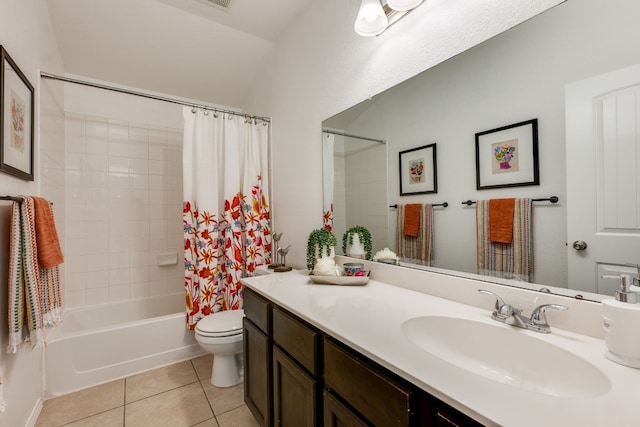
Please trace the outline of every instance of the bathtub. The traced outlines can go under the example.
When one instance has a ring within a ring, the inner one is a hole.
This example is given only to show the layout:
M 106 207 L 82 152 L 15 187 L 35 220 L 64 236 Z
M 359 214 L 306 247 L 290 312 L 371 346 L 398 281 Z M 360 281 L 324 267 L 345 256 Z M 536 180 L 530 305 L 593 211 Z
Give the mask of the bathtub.
M 205 354 L 196 341 L 193 332 L 186 329 L 184 295 L 179 293 L 166 296 L 148 298 L 66 310 L 61 324 L 50 331 L 44 353 L 45 361 L 45 398 L 58 396 L 148 370 Z

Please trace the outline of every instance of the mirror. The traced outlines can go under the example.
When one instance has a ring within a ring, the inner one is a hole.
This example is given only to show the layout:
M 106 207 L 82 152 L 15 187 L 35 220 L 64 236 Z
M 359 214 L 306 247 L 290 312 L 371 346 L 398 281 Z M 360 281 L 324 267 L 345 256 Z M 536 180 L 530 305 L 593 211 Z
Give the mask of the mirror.
M 589 299 L 599 300 L 598 295 L 586 295 L 585 288 L 568 280 L 567 212 L 566 159 L 571 153 L 565 153 L 565 88 L 567 84 L 640 63 L 640 29 L 632 18 L 640 12 L 640 5 L 630 0 L 610 2 L 584 0 L 579 2 L 566 2 L 522 24 L 324 121 L 322 129 L 382 140 L 385 144 L 334 134 L 336 150 L 334 197 L 334 233 L 340 242 L 345 229 L 355 225 L 366 226 L 371 232 L 375 251 L 387 247 L 395 249 L 396 210 L 391 205 L 414 203 L 448 203 L 448 207 L 434 208 L 433 267 L 439 271 L 476 276 L 476 250 L 475 207 L 461 204 L 467 200 L 516 197 L 547 198 L 557 195 L 559 203 L 534 202 L 533 221 L 535 273 L 532 281 L 565 295 L 585 294 Z M 538 119 L 540 184 L 534 185 L 476 190 L 475 134 L 532 119 Z M 399 152 L 432 144 L 437 146 L 437 193 L 400 196 Z M 483 277 L 483 280 L 530 287 L 527 283 Z M 372 155 L 373 151 L 386 154 L 386 163 L 381 165 Z M 383 194 L 378 181 L 383 179 L 386 184 Z M 633 273 L 634 267 L 620 267 Z

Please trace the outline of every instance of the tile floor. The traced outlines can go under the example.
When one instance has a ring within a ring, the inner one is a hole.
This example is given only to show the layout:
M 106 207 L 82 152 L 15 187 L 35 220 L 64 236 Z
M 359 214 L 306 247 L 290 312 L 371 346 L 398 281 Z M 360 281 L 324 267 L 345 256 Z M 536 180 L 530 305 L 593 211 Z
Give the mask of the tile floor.
M 245 404 L 243 394 L 243 384 L 228 388 L 216 388 L 210 382 L 212 355 L 206 355 L 195 359 L 175 364 L 55 398 L 45 401 L 35 427 L 143 427 L 147 426 L 160 427 L 258 427 L 257 423 Z

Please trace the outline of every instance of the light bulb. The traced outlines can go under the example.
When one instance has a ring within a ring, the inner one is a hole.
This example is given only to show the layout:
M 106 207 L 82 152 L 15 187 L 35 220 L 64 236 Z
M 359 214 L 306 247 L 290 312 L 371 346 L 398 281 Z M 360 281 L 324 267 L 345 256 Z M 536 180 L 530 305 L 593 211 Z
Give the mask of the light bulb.
M 387 0 L 387 5 L 392 9 L 398 11 L 407 11 L 412 9 L 416 7 L 421 4 L 423 0 Z
M 366 37 L 375 36 L 383 32 L 388 27 L 388 19 L 379 0 L 362 0 L 361 4 L 354 26 L 355 31 L 360 35 Z

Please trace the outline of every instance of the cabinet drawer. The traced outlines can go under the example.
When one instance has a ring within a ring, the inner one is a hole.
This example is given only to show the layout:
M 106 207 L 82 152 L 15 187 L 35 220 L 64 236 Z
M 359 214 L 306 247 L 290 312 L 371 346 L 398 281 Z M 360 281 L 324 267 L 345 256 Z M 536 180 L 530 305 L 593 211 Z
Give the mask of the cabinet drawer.
M 317 368 L 316 357 L 319 337 L 318 333 L 307 326 L 298 320 L 277 307 L 273 308 L 273 340 L 277 344 L 313 375 L 317 375 Z
M 385 376 L 329 340 L 325 339 L 324 344 L 324 364 L 325 386 L 338 394 L 371 423 L 377 426 L 410 426 L 410 407 L 411 391 Z
M 247 287 L 244 287 L 244 304 L 243 308 L 246 317 L 250 320 L 267 335 L 270 335 L 271 331 L 270 316 L 270 303 L 265 299 Z

